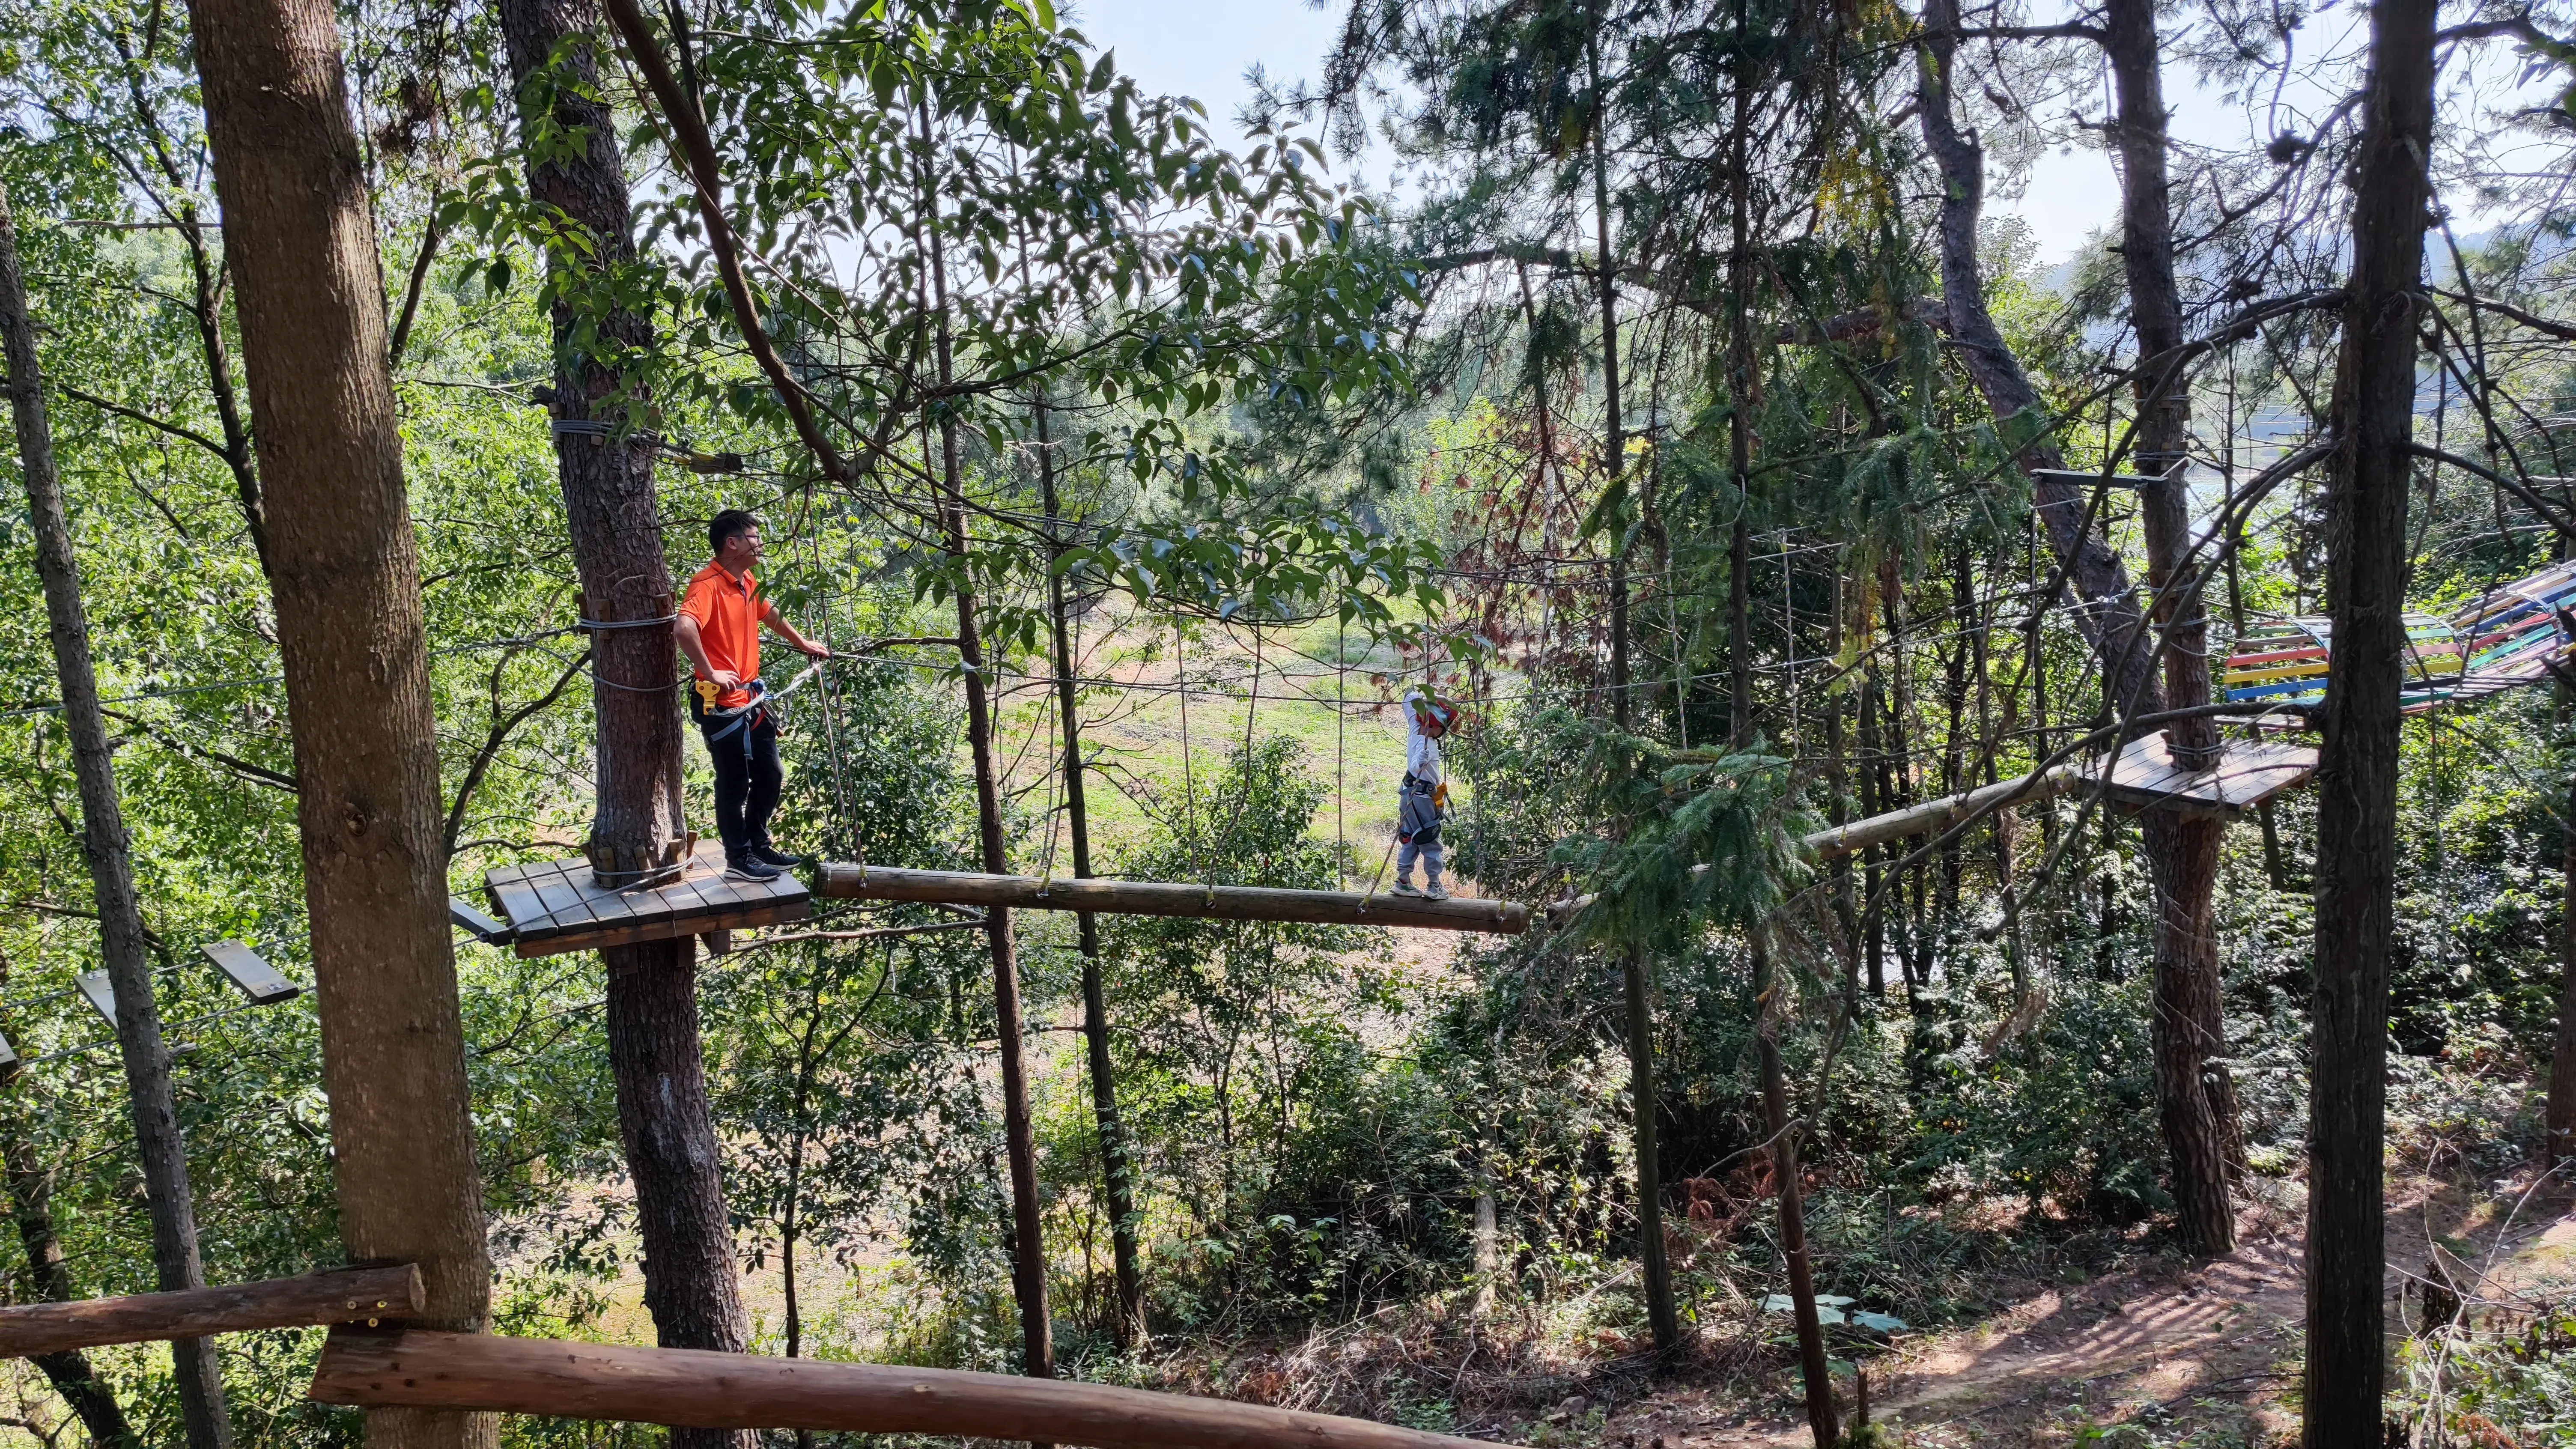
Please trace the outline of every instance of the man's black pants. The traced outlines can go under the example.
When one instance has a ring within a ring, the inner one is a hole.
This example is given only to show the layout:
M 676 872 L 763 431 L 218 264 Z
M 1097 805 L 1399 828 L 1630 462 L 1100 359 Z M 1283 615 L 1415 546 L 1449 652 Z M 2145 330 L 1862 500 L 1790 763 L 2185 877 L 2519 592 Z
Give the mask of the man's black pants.
M 777 745 L 777 724 L 767 708 L 746 716 L 709 718 L 693 693 L 690 712 L 701 728 L 714 765 L 716 818 L 719 836 L 729 860 L 741 857 L 746 850 L 772 847 L 768 826 L 780 797 L 784 777 Z

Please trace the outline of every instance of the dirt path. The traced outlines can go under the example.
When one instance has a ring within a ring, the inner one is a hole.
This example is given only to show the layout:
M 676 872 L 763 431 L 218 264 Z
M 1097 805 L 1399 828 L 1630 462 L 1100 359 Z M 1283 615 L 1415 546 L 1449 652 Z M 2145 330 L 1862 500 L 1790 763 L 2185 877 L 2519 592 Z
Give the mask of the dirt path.
M 2259 1207 L 2244 1216 L 2239 1251 L 2215 1262 L 2149 1264 L 2078 1283 L 2040 1285 L 1975 1325 L 1902 1341 L 1896 1353 L 1869 1362 L 1873 1417 L 1898 1425 L 1916 1449 L 2101 1443 L 2166 1446 L 2271 1446 L 2297 1434 L 2292 1406 L 2303 1312 L 2302 1242 L 2297 1216 Z M 2437 1258 L 2450 1278 L 2491 1299 L 2562 1296 L 2576 1287 L 2576 1202 L 2565 1192 L 2524 1196 L 2525 1183 L 2507 1182 L 2491 1197 L 2421 1182 L 2392 1199 L 2389 1225 L 2392 1327 L 2416 1319 L 2416 1290 Z M 1659 1395 L 1631 1404 L 1602 1427 L 1603 1443 L 1645 1449 L 1681 1449 L 1685 1446 L 1802 1446 L 1808 1444 L 1793 1371 L 1779 1378 L 1776 1398 L 1751 1404 L 1702 1389 Z M 2087 1440 L 2084 1431 L 2135 1425 L 2128 1436 Z

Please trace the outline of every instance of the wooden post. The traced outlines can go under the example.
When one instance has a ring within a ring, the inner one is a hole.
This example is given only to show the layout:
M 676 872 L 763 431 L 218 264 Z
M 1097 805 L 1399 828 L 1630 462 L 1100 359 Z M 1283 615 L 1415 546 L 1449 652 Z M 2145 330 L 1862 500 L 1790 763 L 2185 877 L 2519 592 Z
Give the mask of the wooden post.
M 334 8 L 323 0 L 191 0 L 190 12 L 268 507 L 277 624 L 301 790 L 298 811 L 343 1240 L 352 1259 L 417 1262 L 424 1278 L 423 1322 L 474 1331 L 487 1320 L 490 1274 L 449 924 L 436 744 L 418 572 L 387 353 L 385 302 L 365 179 L 351 122 Z M 475 1414 L 391 1409 L 369 1415 L 370 1445 L 447 1449 L 493 1444 L 498 1423 Z
M 24 483 L 81 805 L 83 848 L 92 882 L 105 968 L 116 1002 L 116 1028 L 152 1226 L 155 1275 L 164 1289 L 201 1288 L 204 1282 L 187 1160 L 155 998 L 152 956 L 133 877 L 130 847 L 99 697 L 79 570 L 52 446 L 40 366 L 7 195 L 0 189 L 0 345 L 4 345 Z M 216 1348 L 209 1340 L 172 1344 L 173 1365 L 191 1449 L 226 1449 L 232 1437 Z

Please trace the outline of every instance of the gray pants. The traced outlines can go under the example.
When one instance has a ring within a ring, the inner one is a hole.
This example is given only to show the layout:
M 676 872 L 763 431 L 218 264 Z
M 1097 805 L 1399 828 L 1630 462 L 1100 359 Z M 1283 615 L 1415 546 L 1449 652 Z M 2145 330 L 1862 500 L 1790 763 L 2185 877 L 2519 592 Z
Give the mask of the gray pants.
M 1405 843 L 1398 847 L 1396 874 L 1398 882 L 1410 881 L 1417 856 L 1422 863 L 1427 884 L 1436 888 L 1441 884 L 1445 863 L 1445 848 L 1436 843 L 1425 845 Z
M 1407 786 L 1402 792 L 1398 826 L 1400 841 L 1396 874 L 1398 882 L 1410 881 L 1417 858 L 1422 862 L 1428 885 L 1439 886 L 1445 865 L 1445 851 L 1441 841 L 1442 820 L 1430 786 Z

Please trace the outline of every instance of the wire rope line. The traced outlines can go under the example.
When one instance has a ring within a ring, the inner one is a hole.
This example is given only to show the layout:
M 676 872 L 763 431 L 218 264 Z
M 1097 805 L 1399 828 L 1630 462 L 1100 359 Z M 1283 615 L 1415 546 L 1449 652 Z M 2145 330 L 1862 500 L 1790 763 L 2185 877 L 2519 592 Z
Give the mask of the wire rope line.
M 820 685 L 837 820 L 847 833 L 864 885 L 867 871 L 864 832 L 850 807 L 845 768 L 846 734 L 841 722 L 836 687 L 827 676 Z M 814 491 L 809 482 L 798 532 L 807 554 L 823 616 L 823 636 L 827 643 L 836 633 L 829 569 L 824 568 L 814 523 Z
M 1337 623 L 1335 650 L 1335 762 L 1336 890 L 1346 883 L 1348 854 L 1345 824 L 1346 794 L 1346 734 L 1347 714 L 1344 698 L 1344 689 L 1347 675 L 1346 620 Z

